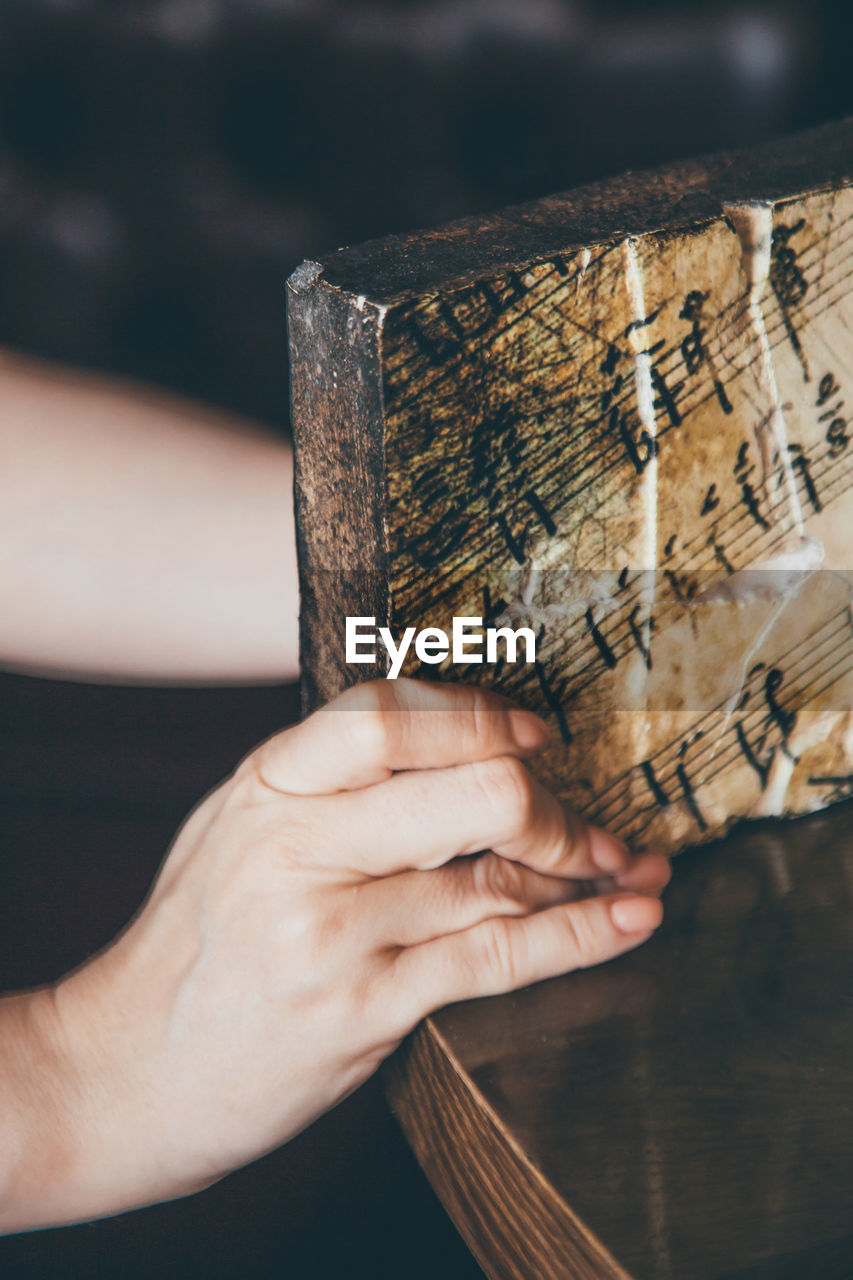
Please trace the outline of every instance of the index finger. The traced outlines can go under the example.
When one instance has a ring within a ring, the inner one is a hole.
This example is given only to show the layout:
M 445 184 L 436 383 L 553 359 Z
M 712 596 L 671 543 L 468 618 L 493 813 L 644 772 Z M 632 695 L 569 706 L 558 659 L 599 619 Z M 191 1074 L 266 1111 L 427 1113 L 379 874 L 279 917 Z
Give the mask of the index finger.
M 517 707 L 493 691 L 467 685 L 402 679 L 373 681 L 354 686 L 301 723 L 268 740 L 250 758 L 262 781 L 275 790 L 291 794 L 324 794 L 367 787 L 403 770 L 441 768 L 508 755 L 526 759 L 545 745 L 549 727 L 535 714 Z

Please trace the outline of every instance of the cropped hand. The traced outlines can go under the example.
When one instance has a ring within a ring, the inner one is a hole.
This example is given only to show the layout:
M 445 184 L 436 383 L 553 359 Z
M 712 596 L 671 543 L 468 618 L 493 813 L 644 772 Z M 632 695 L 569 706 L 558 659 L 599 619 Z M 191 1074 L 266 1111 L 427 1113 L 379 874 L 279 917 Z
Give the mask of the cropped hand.
M 181 829 L 141 912 L 113 945 L 53 989 L 36 993 L 28 1018 L 52 1065 L 39 1087 L 53 1142 L 46 1147 L 54 1174 L 42 1172 L 30 1206 L 12 1211 L 11 1228 L 94 1217 L 197 1190 L 288 1139 L 359 1085 L 427 1013 L 450 1002 L 501 992 L 616 956 L 644 941 L 662 919 L 658 896 L 670 876 L 666 860 L 650 853 L 633 859 L 621 841 L 576 817 L 535 781 L 523 762 L 544 744 L 547 731 L 539 719 L 476 687 L 402 681 L 363 684 L 258 748 L 192 814 Z

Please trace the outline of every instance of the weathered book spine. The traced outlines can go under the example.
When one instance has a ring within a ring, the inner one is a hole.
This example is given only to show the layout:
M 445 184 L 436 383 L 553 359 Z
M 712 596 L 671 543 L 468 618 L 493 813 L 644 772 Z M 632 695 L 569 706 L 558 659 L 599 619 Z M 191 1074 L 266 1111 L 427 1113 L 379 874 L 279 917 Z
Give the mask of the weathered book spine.
M 305 714 L 331 699 L 365 670 L 345 664 L 345 617 L 374 615 L 377 626 L 388 624 L 388 555 L 380 345 L 384 309 L 326 284 L 321 266 L 308 262 L 298 268 L 287 283 L 288 321 L 291 361 L 291 394 L 295 452 L 295 500 L 300 582 L 300 638 L 302 673 L 302 709 Z M 385 669 L 381 665 L 369 667 L 370 675 L 382 675 Z

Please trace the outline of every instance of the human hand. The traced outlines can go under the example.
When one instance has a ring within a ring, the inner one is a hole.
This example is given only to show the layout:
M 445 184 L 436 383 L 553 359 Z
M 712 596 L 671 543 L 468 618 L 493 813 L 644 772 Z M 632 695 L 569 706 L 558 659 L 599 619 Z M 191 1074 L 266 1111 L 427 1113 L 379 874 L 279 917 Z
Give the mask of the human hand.
M 424 1015 L 446 1003 L 504 991 L 615 956 L 645 940 L 662 919 L 658 896 L 670 876 L 666 859 L 648 854 L 633 859 L 620 841 L 571 814 L 534 780 L 522 762 L 544 744 L 547 730 L 539 719 L 475 687 L 400 681 L 359 685 L 304 722 L 261 745 L 193 812 L 178 835 L 142 911 L 109 949 L 39 998 L 35 1022 L 53 1057 L 43 1101 L 58 1143 L 60 1177 L 42 1175 L 28 1226 L 97 1216 L 197 1190 L 288 1139 L 364 1081 Z

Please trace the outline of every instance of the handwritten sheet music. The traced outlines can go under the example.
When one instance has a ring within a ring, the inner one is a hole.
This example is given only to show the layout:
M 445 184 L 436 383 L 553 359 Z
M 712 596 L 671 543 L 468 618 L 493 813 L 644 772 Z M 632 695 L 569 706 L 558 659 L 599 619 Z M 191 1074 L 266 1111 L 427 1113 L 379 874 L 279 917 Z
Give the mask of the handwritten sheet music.
M 536 628 L 537 663 L 467 670 L 462 678 L 486 679 L 551 720 L 553 741 L 538 771 L 567 800 L 636 843 L 670 850 L 719 834 L 737 816 L 806 812 L 853 793 L 853 189 L 844 188 L 775 203 L 744 203 L 687 232 L 649 234 L 596 246 L 485 278 L 389 311 L 383 336 L 391 612 L 398 625 L 446 624 L 454 614 Z

